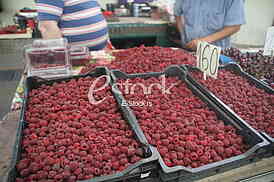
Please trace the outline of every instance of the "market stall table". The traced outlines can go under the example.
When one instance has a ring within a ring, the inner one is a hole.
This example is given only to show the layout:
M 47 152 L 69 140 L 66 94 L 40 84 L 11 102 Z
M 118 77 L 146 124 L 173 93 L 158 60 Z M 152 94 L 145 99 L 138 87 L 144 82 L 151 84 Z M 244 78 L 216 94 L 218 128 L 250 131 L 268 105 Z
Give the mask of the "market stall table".
M 15 34 L 0 34 L 0 53 L 1 55 L 12 54 L 18 54 L 18 51 L 22 51 L 25 45 L 26 45 L 33 41 L 32 36 L 32 32 L 33 31 L 29 30 L 25 33 L 22 33 L 18 34 L 14 33 Z
M 224 173 L 213 176 L 200 180 L 199 181 L 199 182 L 222 181 L 226 182 L 243 180 L 247 178 L 249 178 L 253 176 L 262 175 L 259 177 L 255 177 L 250 180 L 252 181 L 257 180 L 259 179 L 263 181 L 271 181 L 267 179 L 273 179 L 273 173 L 269 173 L 269 172 L 274 170 L 274 157 L 270 158 L 267 158 L 262 160 L 258 162 L 254 162 L 251 164 L 238 168 L 232 170 Z M 25 73 L 22 77 L 13 101 L 12 108 L 13 111 L 18 111 L 20 108 L 23 101 L 23 94 L 24 90 L 23 87 L 26 76 Z M 20 113 L 21 112 L 11 112 L 5 121 L 1 122 L 3 124 L 11 123 L 12 131 L 16 131 L 17 125 L 12 122 L 13 121 L 19 121 Z M 3 139 L 10 138 L 10 142 L 6 142 L 0 141 L 1 147 L 0 145 L 0 149 L 5 147 L 6 149 L 7 143 L 10 144 L 7 146 L 12 147 L 13 139 L 14 137 L 10 136 L 10 132 L 8 137 L 3 137 Z M 5 159 L 11 160 L 11 153 L 3 150 L 0 150 L 1 152 L 6 152 L 4 155 L 0 154 L 0 156 L 5 156 Z M 75 75 L 79 74 L 79 69 L 80 71 L 81 67 L 75 67 L 73 72 Z M 148 182 L 158 182 L 158 180 L 156 179 L 152 179 Z M 6 169 L 9 162 L 6 162 L 6 165 L 2 168 Z M 13 132 L 13 135 L 16 135 L 16 132 Z M 3 128 L 4 130 L 4 127 L 0 127 L 0 129 Z M 106 55 L 106 57 L 110 58 L 110 57 Z M 10 116 L 12 116 L 11 120 Z
M 135 17 L 119 17 L 116 21 L 112 22 L 108 22 L 109 32 L 111 40 L 112 39 L 123 39 L 138 38 L 142 39 L 154 37 L 156 38 L 156 45 L 161 46 L 168 46 L 169 44 L 167 37 L 167 31 L 168 23 L 167 21 L 159 20 L 155 20 L 151 18 Z

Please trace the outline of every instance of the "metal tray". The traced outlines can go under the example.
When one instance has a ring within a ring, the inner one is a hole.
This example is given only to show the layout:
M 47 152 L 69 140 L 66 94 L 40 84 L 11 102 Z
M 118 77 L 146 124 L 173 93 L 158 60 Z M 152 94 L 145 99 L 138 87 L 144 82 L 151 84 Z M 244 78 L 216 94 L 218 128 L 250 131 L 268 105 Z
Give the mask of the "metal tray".
M 182 166 L 169 167 L 164 164 L 162 157 L 158 152 L 159 157 L 159 161 L 161 168 L 159 171 L 159 177 L 161 181 L 191 181 L 199 179 L 229 170 L 252 162 L 261 159 L 265 153 L 265 149 L 270 143 L 264 138 L 256 131 L 249 126 L 245 124 L 240 121 L 232 119 L 213 102 L 209 99 L 200 91 L 192 84 L 186 79 L 186 71 L 178 66 L 171 66 L 162 73 L 145 74 L 129 75 L 119 71 L 112 71 L 113 82 L 115 82 L 120 79 L 146 78 L 153 77 L 158 77 L 162 75 L 166 75 L 169 77 L 177 77 L 186 84 L 193 94 L 197 96 L 211 108 L 215 111 L 219 119 L 226 121 L 225 124 L 230 124 L 234 126 L 237 130 L 239 134 L 243 136 L 245 140 L 251 147 L 246 153 L 221 161 L 213 163 L 196 168 L 189 168 Z M 138 124 L 138 121 L 135 116 L 133 111 L 129 107 L 127 112 L 131 115 L 134 122 Z M 121 95 L 121 99 L 124 100 L 126 99 Z
M 83 180 L 80 182 L 105 182 L 126 181 L 140 181 L 144 178 L 150 177 L 156 174 L 157 166 L 158 155 L 154 148 L 150 146 L 143 142 L 143 140 L 140 136 L 139 131 L 135 129 L 135 125 L 131 126 L 131 122 L 128 119 L 127 113 L 122 113 L 125 120 L 131 127 L 135 134 L 135 138 L 140 142 L 145 153 L 145 158 L 130 166 L 126 169 L 122 171 L 112 175 L 97 177 L 93 178 L 89 180 Z M 85 75 L 79 76 L 75 76 L 53 80 L 47 80 L 35 77 L 31 77 L 27 78 L 26 82 L 25 95 L 24 106 L 22 109 L 20 122 L 17 131 L 16 144 L 15 142 L 13 153 L 13 159 L 9 173 L 8 178 L 8 182 L 14 182 L 17 175 L 16 164 L 20 159 L 21 151 L 22 133 L 23 129 L 27 127 L 27 121 L 25 120 L 25 116 L 26 108 L 28 100 L 28 93 L 33 89 L 38 87 L 43 84 L 50 85 L 54 83 L 64 81 L 68 81 L 72 79 L 75 79 L 89 76 L 94 77 L 98 77 L 104 75 L 110 75 L 109 70 L 104 67 L 99 67 L 91 73 Z

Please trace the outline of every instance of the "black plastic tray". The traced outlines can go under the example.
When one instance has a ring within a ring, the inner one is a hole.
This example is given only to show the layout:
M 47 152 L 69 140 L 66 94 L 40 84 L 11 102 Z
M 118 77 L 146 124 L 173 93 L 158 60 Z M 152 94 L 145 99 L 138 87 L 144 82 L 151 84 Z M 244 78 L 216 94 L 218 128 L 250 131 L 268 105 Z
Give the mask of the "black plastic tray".
M 207 88 L 197 81 L 189 74 L 187 74 L 187 78 L 193 85 L 197 86 L 198 89 L 208 97 L 232 118 L 235 120 L 240 121 L 251 127 L 249 124 L 240 117 L 229 107 L 225 104 Z M 274 93 L 274 89 L 272 88 L 264 82 L 259 80 L 247 73 L 243 71 L 241 67 L 237 64 L 233 63 L 220 67 L 219 69 L 223 69 L 233 71 L 233 73 L 237 74 L 243 77 L 255 85 L 257 88 L 262 89 L 268 93 L 273 95 Z M 272 150 L 273 155 L 274 153 L 274 139 L 264 132 L 260 132 L 263 136 L 267 138 L 271 143 L 270 150 Z M 188 66 L 187 69 L 190 71 L 198 71 L 198 68 L 196 68 Z
M 186 83 L 189 89 L 192 90 L 193 94 L 199 97 L 203 102 L 207 103 L 209 107 L 213 109 L 217 115 L 219 119 L 222 119 L 228 122 L 224 124 L 230 124 L 234 126 L 237 130 L 239 134 L 243 136 L 245 140 L 251 147 L 247 152 L 241 155 L 217 162 L 202 166 L 198 168 L 189 168 L 182 166 L 169 167 L 165 165 L 162 158 L 158 152 L 161 169 L 159 172 L 159 176 L 161 181 L 191 181 L 199 179 L 216 174 L 231 169 L 250 163 L 257 160 L 261 159 L 265 153 L 265 149 L 270 143 L 257 132 L 248 125 L 246 125 L 240 121 L 234 121 L 213 102 L 209 99 L 186 79 L 186 72 L 181 67 L 177 66 L 173 66 L 168 68 L 163 73 L 128 75 L 119 71 L 113 71 L 112 74 L 113 80 L 116 81 L 120 79 L 132 79 L 138 77 L 140 78 L 158 77 L 165 74 L 170 77 L 177 77 L 181 80 Z M 138 122 L 132 110 L 129 108 L 129 112 L 136 123 Z M 123 96 L 120 97 L 124 100 Z
M 135 134 L 136 138 L 141 144 L 144 151 L 146 157 L 140 161 L 130 166 L 126 169 L 120 172 L 117 172 L 116 174 L 98 177 L 93 178 L 89 180 L 83 180 L 80 182 L 104 182 L 127 181 L 142 181 L 143 178 L 152 177 L 156 175 L 157 169 L 158 154 L 154 148 L 146 144 L 140 136 L 139 131 L 140 130 L 136 130 L 134 125 L 132 126 L 132 122 L 129 121 L 127 113 L 122 113 L 124 118 L 126 122 L 128 122 Z M 16 141 L 13 152 L 13 159 L 9 173 L 8 178 L 8 182 L 14 182 L 17 175 L 16 164 L 20 158 L 21 152 L 22 130 L 28 126 L 25 116 L 26 107 L 28 102 L 28 93 L 33 89 L 38 87 L 43 84 L 50 85 L 54 83 L 64 81 L 68 81 L 72 79 L 75 79 L 89 76 L 94 77 L 98 77 L 104 75 L 110 76 L 110 73 L 108 69 L 104 67 L 98 67 L 97 69 L 93 70 L 93 72 L 85 75 L 79 76 L 75 76 L 64 78 L 57 79 L 53 80 L 47 80 L 37 77 L 31 77 L 27 78 L 25 85 L 25 96 L 24 105 L 21 112 L 21 117 L 19 125 L 17 130 L 17 134 Z M 117 98 L 117 94 L 113 92 L 115 98 Z M 123 111 L 118 102 L 118 107 Z M 111 81 L 110 87 L 112 83 Z

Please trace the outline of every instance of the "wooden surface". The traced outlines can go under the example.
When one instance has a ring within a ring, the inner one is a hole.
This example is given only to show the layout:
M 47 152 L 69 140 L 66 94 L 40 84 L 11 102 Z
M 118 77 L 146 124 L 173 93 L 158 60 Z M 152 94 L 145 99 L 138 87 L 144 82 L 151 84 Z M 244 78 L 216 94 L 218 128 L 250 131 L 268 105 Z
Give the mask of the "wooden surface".
M 7 115 L 6 116 L 4 121 L 0 121 L 0 182 L 5 182 L 6 180 L 6 176 L 12 160 L 13 147 L 15 142 L 16 136 L 16 131 L 18 126 L 19 116 L 19 112 L 13 112 L 15 113 L 10 113 Z
M 213 176 L 197 181 L 198 182 L 234 182 L 238 181 L 258 175 L 264 173 L 269 172 L 274 170 L 274 157 L 270 157 L 272 158 L 267 158 L 257 162 L 238 168 L 234 169 L 218 175 Z M 269 182 L 271 181 L 262 180 L 265 182 Z

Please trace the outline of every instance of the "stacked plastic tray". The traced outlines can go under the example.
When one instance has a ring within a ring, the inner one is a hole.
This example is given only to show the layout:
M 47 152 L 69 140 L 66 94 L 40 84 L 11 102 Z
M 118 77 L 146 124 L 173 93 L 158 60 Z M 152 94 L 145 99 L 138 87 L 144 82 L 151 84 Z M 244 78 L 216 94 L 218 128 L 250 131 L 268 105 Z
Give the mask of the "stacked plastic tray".
M 199 71 L 197 70 L 199 69 L 195 68 L 188 67 L 188 72 L 189 72 L 188 76 L 188 80 L 192 83 L 211 100 L 218 105 L 219 109 L 220 108 L 228 114 L 235 120 L 248 124 L 249 122 L 240 117 L 228 106 L 221 100 L 217 97 L 207 88 L 196 80 L 190 75 L 192 71 Z M 274 89 L 268 85 L 264 82 L 259 80 L 247 73 L 243 71 L 239 65 L 232 63 L 222 67 L 220 67 L 220 70 L 226 70 L 230 71 L 234 74 L 239 76 L 245 79 L 249 82 L 250 85 L 254 85 L 261 90 L 265 91 L 266 93 L 270 95 L 274 95 Z M 267 133 L 260 131 L 260 133 L 272 143 L 272 147 L 269 148 L 274 152 L 274 138 L 270 137 Z M 270 113 L 272 112 L 273 113 L 274 111 L 269 111 Z M 274 118 L 272 116 L 273 120 L 274 122 Z
M 150 145 L 135 116 L 129 105 L 123 105 L 122 103 L 126 102 L 125 98 L 121 93 L 113 92 L 115 98 L 126 121 L 128 122 L 135 134 L 137 139 L 144 145 L 149 154 L 147 158 L 139 162 L 123 171 L 113 175 L 90 179 L 89 182 L 118 181 L 141 181 L 148 176 L 153 176 L 156 181 L 161 181 L 166 182 L 193 181 L 224 172 L 225 171 L 245 165 L 269 156 L 274 149 L 274 140 L 264 133 L 255 130 L 219 99 L 213 94 L 199 83 L 189 74 L 191 71 L 197 69 L 183 66 L 171 66 L 162 72 L 156 73 L 132 74 L 128 74 L 118 71 L 110 71 L 105 68 L 98 68 L 93 72 L 87 75 L 70 77 L 68 78 L 52 80 L 51 81 L 43 80 L 31 77 L 26 81 L 25 106 L 22 111 L 20 125 L 17 132 L 17 142 L 14 148 L 14 156 L 13 167 L 10 171 L 10 175 L 9 182 L 14 182 L 17 173 L 15 167 L 16 164 L 20 158 L 22 133 L 23 128 L 27 127 L 27 122 L 24 117 L 29 90 L 42 84 L 51 84 L 62 81 L 67 81 L 71 79 L 84 77 L 87 76 L 98 77 L 102 75 L 107 75 L 111 77 L 111 81 L 110 85 L 117 90 L 116 83 L 121 79 L 147 78 L 158 77 L 164 75 L 168 77 L 176 77 L 183 83 L 187 85 L 187 88 L 213 111 L 215 112 L 219 119 L 224 121 L 224 123 L 234 126 L 237 130 L 237 133 L 241 135 L 249 148 L 246 152 L 240 155 L 216 162 L 205 165 L 197 168 L 193 168 L 182 166 L 168 167 L 163 160 L 163 159 L 159 152 L 155 146 Z M 263 89 L 270 94 L 274 94 L 274 90 L 242 71 L 237 65 L 230 64 L 220 69 L 224 69 L 233 70 L 242 76 L 248 79 L 252 82 L 257 85 L 258 88 Z
M 166 182 L 172 181 L 176 182 L 183 181 L 194 181 L 200 179 L 226 171 L 232 169 L 236 168 L 243 165 L 248 164 L 261 159 L 266 155 L 269 144 L 265 138 L 247 124 L 239 120 L 233 119 L 229 114 L 225 112 L 215 103 L 210 99 L 203 93 L 193 84 L 188 80 L 188 76 L 186 70 L 176 66 L 168 67 L 165 72 L 161 73 L 141 74 L 132 74 L 130 75 L 117 71 L 112 72 L 114 81 L 118 81 L 120 79 L 126 79 L 143 78 L 145 79 L 153 77 L 158 77 L 162 75 L 169 77 L 176 77 L 186 84 L 193 94 L 200 98 L 206 104 L 220 117 L 218 118 L 222 120 L 238 129 L 238 133 L 244 137 L 244 139 L 251 147 L 247 152 L 241 155 L 226 159 L 222 161 L 216 162 L 196 168 L 190 168 L 183 166 L 168 167 L 164 162 L 162 157 L 158 151 L 160 168 L 159 171 L 159 180 Z M 138 121 L 130 108 L 128 108 L 129 115 L 132 115 L 132 119 L 138 124 Z M 120 101 L 127 102 L 122 95 Z
M 135 136 L 135 138 L 141 145 L 144 152 L 144 158 L 132 165 L 122 171 L 116 173 L 112 175 L 105 176 L 95 177 L 89 180 L 84 180 L 91 182 L 101 182 L 130 181 L 139 181 L 146 177 L 151 177 L 152 175 L 156 175 L 156 171 L 158 157 L 157 153 L 153 147 L 146 144 L 142 135 L 137 128 L 135 124 L 131 121 L 131 116 L 126 113 L 123 108 L 119 108 L 122 113 L 124 120 L 128 123 L 132 130 Z M 24 106 L 21 113 L 21 119 L 17 130 L 17 134 L 16 143 L 14 147 L 12 166 L 9 172 L 8 182 L 14 182 L 19 175 L 16 169 L 16 164 L 21 158 L 22 146 L 21 148 L 23 134 L 23 130 L 28 127 L 28 122 L 25 118 L 26 109 L 28 101 L 28 95 L 32 89 L 38 88 L 42 85 L 51 85 L 55 83 L 59 83 L 64 81 L 66 82 L 72 79 L 77 79 L 87 77 L 95 77 L 97 78 L 104 75 L 107 76 L 109 75 L 109 71 L 103 67 L 102 68 L 98 68 L 91 73 L 86 75 L 79 76 L 75 76 L 64 78 L 52 80 L 48 80 L 42 79 L 38 77 L 30 77 L 26 79 L 25 97 Z M 113 92 L 113 97 L 119 98 L 115 92 Z M 110 85 L 113 83 L 109 83 L 109 87 Z

